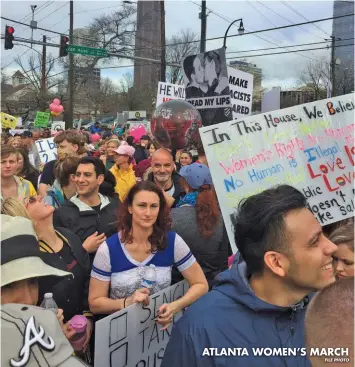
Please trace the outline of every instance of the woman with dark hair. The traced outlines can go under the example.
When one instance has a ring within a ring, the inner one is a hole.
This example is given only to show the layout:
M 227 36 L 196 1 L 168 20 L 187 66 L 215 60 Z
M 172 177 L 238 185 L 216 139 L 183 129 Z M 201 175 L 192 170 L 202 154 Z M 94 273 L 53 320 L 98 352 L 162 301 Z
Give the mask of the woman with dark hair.
M 194 256 L 202 268 L 209 284 L 210 288 L 213 286 L 216 275 L 227 269 L 227 264 L 230 247 L 228 238 L 213 186 L 209 168 L 206 165 L 195 163 L 181 169 L 179 174 L 183 177 L 182 184 L 187 194 L 177 203 L 177 207 L 171 210 L 172 222 L 172 229 L 178 233 L 183 235 Z M 173 274 L 173 281 L 176 282 L 182 280 L 180 276 L 174 269 Z
M 18 158 L 18 163 L 17 176 L 25 179 L 31 182 L 35 189 L 36 190 L 37 190 L 38 182 L 38 178 L 40 174 L 40 172 L 30 163 L 29 158 L 28 152 L 25 148 L 21 147 L 20 147 L 16 149 Z
M 118 196 L 116 192 L 115 193 L 116 180 L 114 175 L 110 171 L 106 170 L 105 172 L 104 179 L 103 183 L 101 184 L 99 188 L 99 192 L 100 194 L 111 198 L 116 198 L 118 201 Z
M 161 190 L 153 183 L 142 181 L 132 188 L 120 209 L 119 222 L 119 233 L 114 235 L 101 245 L 95 257 L 91 274 L 89 297 L 90 310 L 97 314 L 110 314 L 136 303 L 149 303 L 149 295 L 170 286 L 171 280 L 171 267 L 175 264 L 184 277 L 189 283 L 190 287 L 187 293 L 181 298 L 169 304 L 165 304 L 160 307 L 157 322 L 167 328 L 172 319 L 173 315 L 192 303 L 208 291 L 207 283 L 202 271 L 183 239 L 177 233 L 168 231 L 168 210 L 165 198 Z M 156 272 L 156 283 L 151 289 L 143 288 L 142 282 L 146 268 L 154 264 Z

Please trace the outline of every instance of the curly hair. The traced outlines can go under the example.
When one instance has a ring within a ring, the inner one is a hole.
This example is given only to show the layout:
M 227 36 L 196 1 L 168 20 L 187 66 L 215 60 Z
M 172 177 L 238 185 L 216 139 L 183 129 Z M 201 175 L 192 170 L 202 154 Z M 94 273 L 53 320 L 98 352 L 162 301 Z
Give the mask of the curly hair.
M 167 233 L 169 229 L 169 216 L 168 209 L 165 198 L 162 192 L 153 182 L 147 181 L 141 181 L 133 186 L 129 192 L 119 210 L 119 216 L 118 220 L 119 226 L 118 230 L 121 232 L 120 239 L 123 243 L 133 243 L 132 228 L 132 216 L 129 212 L 129 207 L 131 207 L 135 196 L 140 192 L 145 191 L 152 192 L 158 195 L 159 199 L 159 213 L 156 221 L 153 225 L 153 230 L 148 239 L 151 245 L 151 253 L 155 253 L 158 251 L 162 251 L 166 248 L 167 242 Z
M 215 190 L 213 186 L 205 185 L 206 187 L 202 186 L 199 193 L 198 193 L 196 205 L 196 214 L 197 222 L 200 233 L 202 237 L 207 239 L 213 235 L 218 224 L 219 217 L 221 215 L 217 199 Z

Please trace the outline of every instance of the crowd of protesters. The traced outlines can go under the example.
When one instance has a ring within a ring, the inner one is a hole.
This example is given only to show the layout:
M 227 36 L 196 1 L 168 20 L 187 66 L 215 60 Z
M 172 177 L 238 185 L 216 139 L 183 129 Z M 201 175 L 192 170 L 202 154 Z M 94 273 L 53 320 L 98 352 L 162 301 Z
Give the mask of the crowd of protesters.
M 39 129 L 12 137 L 2 134 L 1 159 L 1 210 L 2 218 L 1 273 L 2 304 L 40 305 L 46 293 L 51 293 L 58 306 L 57 318 L 68 345 L 75 334 L 69 323 L 75 315 L 83 315 L 87 320 L 86 341 L 75 355 L 87 364 L 93 364 L 95 323 L 99 319 L 136 303 L 147 304 L 151 295 L 185 278 L 190 287 L 184 296 L 160 309 L 156 321 L 164 330 L 172 323 L 174 314 L 188 308 L 174 327 L 162 363 L 163 367 L 198 366 L 310 366 L 310 360 L 301 355 L 285 359 L 279 356 L 249 359 L 203 354 L 205 348 L 264 347 L 305 348 L 305 333 L 309 344 L 316 345 L 314 325 L 321 325 L 316 312 L 332 313 L 327 309 L 347 292 L 353 297 L 348 285 L 336 285 L 354 277 L 354 220 L 340 222 L 324 231 L 307 207 L 306 199 L 296 188 L 284 185 L 269 189 L 241 201 L 234 224 L 235 241 L 239 251 L 233 255 L 203 147 L 198 146 L 197 155 L 188 150 L 173 152 L 160 146 L 151 135 L 143 135 L 138 142 L 128 134 L 119 136 L 103 131 L 96 123 L 89 134 L 78 130 L 59 131 L 54 137 L 58 158 L 42 165 L 35 140 L 48 137 L 48 133 Z M 157 273 L 156 285 L 151 289 L 142 286 L 143 270 L 153 264 Z M 10 347 L 2 357 L 2 365 L 9 365 L 7 358 L 15 358 Z M 8 313 L 18 314 L 16 307 L 8 305 Z M 67 360 L 74 360 L 72 353 L 63 354 Z M 343 309 L 353 309 L 353 303 L 347 302 Z M 310 313 L 306 316 L 307 306 L 312 298 Z

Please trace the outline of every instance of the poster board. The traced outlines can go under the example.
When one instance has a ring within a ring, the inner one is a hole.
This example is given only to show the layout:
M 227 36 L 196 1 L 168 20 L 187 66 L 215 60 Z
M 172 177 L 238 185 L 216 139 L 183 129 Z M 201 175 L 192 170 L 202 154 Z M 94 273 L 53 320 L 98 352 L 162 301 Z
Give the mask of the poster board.
M 244 198 L 258 193 L 278 184 L 288 184 L 297 188 L 306 196 L 310 208 L 322 226 L 352 217 L 354 210 L 354 164 L 355 158 L 354 135 L 354 93 L 345 95 L 236 120 L 199 129 L 228 234 L 233 250 L 237 250 L 234 240 L 232 223 L 237 205 Z
M 60 130 L 65 130 L 65 122 L 63 121 L 56 121 L 52 123 L 51 128 L 51 133 L 52 135 L 57 133 Z
M 222 48 L 195 55 L 190 55 L 183 59 L 182 64 L 183 80 L 185 88 L 186 101 L 193 105 L 201 114 L 203 126 L 208 126 L 223 122 L 232 120 L 231 100 L 230 96 L 229 87 L 227 65 L 226 61 L 225 48 Z
M 178 99 L 185 100 L 185 87 L 182 85 L 173 84 L 164 82 L 159 82 L 158 85 L 156 104 L 156 107 L 167 101 L 172 100 Z
M 252 111 L 253 85 L 253 74 L 247 73 L 232 67 L 227 67 L 228 73 L 229 87 L 231 99 L 233 118 L 234 119 L 242 118 L 251 115 Z
M 8 114 L 1 112 L 1 125 L 2 129 L 7 129 L 7 128 L 11 129 L 15 129 L 16 127 L 17 122 L 17 118 Z
M 50 117 L 50 113 L 48 112 L 39 112 L 39 110 L 36 114 L 35 120 L 34 122 L 35 126 L 43 128 L 47 127 L 49 122 Z
M 153 319 L 157 317 L 157 312 L 162 304 L 166 303 L 170 303 L 183 296 L 187 291 L 189 287 L 188 282 L 184 280 L 157 293 L 150 296 L 150 302 L 148 306 L 143 306 L 140 304 L 134 304 L 95 323 L 96 330 L 95 345 L 95 366 L 106 367 L 135 367 L 152 366 L 159 367 L 163 358 L 164 352 L 170 336 L 173 325 L 181 316 L 182 312 L 174 315 L 173 322 L 169 326 L 167 330 L 161 331 L 162 326 L 156 323 Z
M 46 163 L 52 160 L 58 159 L 57 158 L 57 148 L 55 143 L 54 142 L 54 138 L 49 138 L 47 139 L 41 139 L 36 141 L 36 145 L 40 156 L 41 163 L 45 164 Z

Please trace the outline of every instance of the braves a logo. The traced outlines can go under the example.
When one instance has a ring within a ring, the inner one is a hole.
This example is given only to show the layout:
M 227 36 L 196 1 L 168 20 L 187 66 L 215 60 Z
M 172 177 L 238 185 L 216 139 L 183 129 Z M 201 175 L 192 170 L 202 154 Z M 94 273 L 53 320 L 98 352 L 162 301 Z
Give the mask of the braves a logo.
M 11 359 L 10 363 L 12 367 L 18 367 L 25 366 L 29 360 L 30 356 L 31 348 L 33 345 L 38 344 L 44 349 L 48 351 L 54 350 L 55 344 L 52 338 L 48 336 L 48 343 L 44 339 L 45 332 L 42 326 L 39 326 L 39 330 L 37 330 L 33 315 L 28 321 L 26 326 L 25 333 L 24 343 L 19 353 L 19 357 L 23 358 L 19 361 L 14 360 L 16 359 Z

